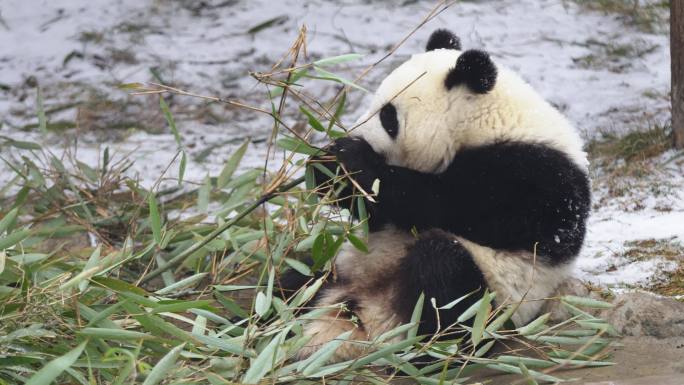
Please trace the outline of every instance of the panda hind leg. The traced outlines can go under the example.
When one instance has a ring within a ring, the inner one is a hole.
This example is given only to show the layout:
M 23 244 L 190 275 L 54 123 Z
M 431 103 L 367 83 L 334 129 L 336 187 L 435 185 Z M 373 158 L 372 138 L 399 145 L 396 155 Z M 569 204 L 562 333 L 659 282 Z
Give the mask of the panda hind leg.
M 420 293 L 424 293 L 426 302 L 423 308 L 418 334 L 433 334 L 439 331 L 443 331 L 449 326 L 455 323 L 457 319 L 463 312 L 480 298 L 486 287 L 486 281 L 481 271 L 475 263 L 471 254 L 452 234 L 439 230 L 430 230 L 419 235 L 419 239 L 411 246 L 400 264 L 397 280 L 400 284 L 396 298 L 399 311 L 403 319 L 410 318 Z M 474 293 L 450 309 L 439 310 L 439 320 L 430 302 L 431 297 L 435 299 L 437 307 L 442 306 L 468 293 Z

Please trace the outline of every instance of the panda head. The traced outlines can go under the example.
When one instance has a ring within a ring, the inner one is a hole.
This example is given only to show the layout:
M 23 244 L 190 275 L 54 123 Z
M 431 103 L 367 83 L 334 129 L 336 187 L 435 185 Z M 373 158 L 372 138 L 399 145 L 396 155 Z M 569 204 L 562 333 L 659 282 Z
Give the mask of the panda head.
M 457 152 L 464 147 L 484 145 L 493 142 L 507 140 L 543 143 L 563 151 L 580 166 L 586 167 L 587 163 L 580 138 L 576 131 L 560 113 L 543 99 L 523 80 L 515 73 L 495 63 L 486 51 L 471 49 L 462 51 L 459 39 L 448 30 L 437 30 L 430 37 L 425 52 L 416 54 L 397 68 L 382 81 L 366 113 L 360 117 L 350 134 L 364 139 L 391 164 L 425 172 L 438 173 L 446 169 Z

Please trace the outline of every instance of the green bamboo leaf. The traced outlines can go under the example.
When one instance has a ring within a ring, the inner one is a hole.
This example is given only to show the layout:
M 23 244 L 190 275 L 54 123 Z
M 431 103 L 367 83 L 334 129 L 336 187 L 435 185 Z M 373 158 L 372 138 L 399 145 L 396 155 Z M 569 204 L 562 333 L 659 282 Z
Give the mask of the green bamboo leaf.
M 527 357 L 506 355 L 501 355 L 496 358 L 496 361 L 507 364 L 516 365 L 523 364 L 530 368 L 546 368 L 551 367 L 557 365 L 554 362 L 547 360 L 531 358 Z
M 28 265 L 42 261 L 49 257 L 49 254 L 38 253 L 29 253 L 25 254 L 15 255 L 8 258 L 20 265 Z
M 359 250 L 365 253 L 368 253 L 368 248 L 364 241 L 357 237 L 351 233 L 347 233 L 347 238 L 354 247 Z
M 256 356 L 255 352 L 250 349 L 245 350 L 242 345 L 226 340 L 228 339 L 211 336 L 196 334 L 192 334 L 192 337 L 208 346 L 213 348 L 217 348 L 228 353 L 252 358 Z
M 4 250 L 0 250 L 0 273 L 1 275 L 4 271 L 7 259 L 7 255 L 5 251 Z
M 561 300 L 576 306 L 592 308 L 607 309 L 611 308 L 614 306 L 607 302 L 602 301 L 590 298 L 587 298 L 570 295 L 562 296 Z
M 356 84 L 352 81 L 323 69 L 318 66 L 314 66 L 314 68 L 317 72 L 320 78 L 337 82 L 341 83 L 360 90 L 367 93 L 370 91 Z
M 278 349 L 285 337 L 290 328 L 289 327 L 276 335 L 255 359 L 252 361 L 250 366 L 243 378 L 242 383 L 247 384 L 257 384 L 268 372 L 272 370 L 274 364 L 277 360 L 278 354 Z
M 187 160 L 187 156 L 185 151 L 181 151 L 181 160 L 179 165 L 178 178 L 178 185 L 181 185 L 184 179 L 185 172 L 186 170 Z
M 149 339 L 154 337 L 149 334 L 135 331 L 119 329 L 86 327 L 86 328 L 81 329 L 78 333 L 85 336 L 100 338 L 104 339 L 121 340 L 132 340 Z
M 146 291 L 136 286 L 124 281 L 114 278 L 98 276 L 93 278 L 92 281 L 115 292 L 120 293 L 131 293 L 135 294 L 139 296 L 147 296 L 148 294 Z
M 211 189 L 211 180 L 209 176 L 206 176 L 202 185 L 198 190 L 197 205 L 199 211 L 203 213 L 207 213 L 209 201 Z
M 482 339 L 485 325 L 491 311 L 491 298 L 488 291 L 486 289 L 484 294 L 479 306 L 477 314 L 476 314 L 471 333 L 471 341 L 473 346 L 477 346 Z
M 493 346 L 497 341 L 496 340 L 492 340 L 482 345 L 474 354 L 475 357 L 481 357 L 485 355 Z
M 6 214 L 0 221 L 0 234 L 1 234 L 9 228 L 9 226 L 13 224 L 18 214 L 19 207 L 15 207 Z
M 173 313 L 178 313 L 187 311 L 191 309 L 198 308 L 211 309 L 211 305 L 212 301 L 208 300 L 193 300 L 185 301 L 179 300 L 181 301 L 163 301 L 158 303 L 150 313 L 151 314 L 166 313 L 164 312 Z
M 323 283 L 326 277 L 321 277 L 315 281 L 311 286 L 306 287 L 306 289 L 296 296 L 292 303 L 293 306 L 300 306 L 310 300 L 316 293 Z
M 408 332 L 413 328 L 414 328 L 418 325 L 413 323 L 408 323 L 399 326 L 388 331 L 382 334 L 375 339 L 375 342 L 384 342 L 398 336 L 403 335 Z M 415 337 L 414 335 L 409 338 Z
M 316 66 L 324 66 L 338 64 L 350 61 L 356 60 L 363 57 L 363 54 L 352 53 L 348 53 L 350 54 L 345 54 L 328 58 L 321 59 L 312 63 Z
M 506 310 L 502 313 L 498 315 L 496 319 L 487 326 L 486 331 L 491 333 L 496 332 L 503 326 L 505 322 L 509 320 L 516 310 L 517 310 L 518 306 L 517 304 L 512 304 L 507 306 Z
M 331 133 L 335 132 L 332 129 L 337 121 L 340 126 L 340 119 L 344 111 L 346 100 L 346 92 L 342 91 L 340 99 L 338 103 L 335 111 L 333 115 L 333 119 L 331 119 L 327 128 L 328 135 L 332 137 Z
M 516 329 L 518 333 L 524 336 L 530 335 L 535 333 L 544 327 L 545 322 L 547 321 L 550 316 L 550 313 L 545 313 L 537 318 L 526 325 L 522 327 Z
M 3 238 L 0 238 L 0 250 L 6 249 L 11 247 L 22 241 L 28 237 L 32 233 L 27 229 L 15 231 L 8 235 Z
M 247 30 L 247 34 L 255 34 L 258 32 L 273 26 L 282 24 L 286 22 L 290 17 L 286 15 L 280 15 L 260 23 L 252 27 Z
M 424 304 L 425 297 L 424 292 L 421 292 L 415 305 L 412 314 L 410 323 L 416 325 L 407 332 L 407 339 L 411 339 L 417 336 L 417 334 Z
M 155 385 L 161 382 L 173 369 L 176 365 L 176 362 L 185 344 L 181 344 L 172 349 L 156 364 L 152 370 L 148 375 L 142 385 Z
M 271 303 L 267 301 L 267 296 L 264 294 L 265 293 L 261 291 L 257 293 L 255 301 L 255 305 L 254 309 L 257 314 L 261 317 L 263 317 L 269 309 L 271 304 Z
M 601 361 L 588 360 L 566 359 L 552 359 L 556 363 L 575 368 L 584 367 L 596 367 L 613 366 L 617 364 L 615 362 Z
M 63 372 L 74 364 L 83 351 L 88 341 L 84 341 L 75 348 L 60 357 L 53 360 L 46 365 L 33 375 L 24 385 L 49 385 Z
M 164 115 L 176 142 L 178 147 L 181 148 L 181 138 L 176 126 L 175 121 L 173 117 L 167 104 L 162 95 L 160 95 L 159 100 L 160 107 Z
M 522 374 L 522 371 L 519 367 L 511 365 L 500 363 L 495 363 L 493 364 L 487 364 L 486 367 L 492 369 L 505 372 L 507 373 Z M 564 380 L 559 378 L 541 373 L 535 371 L 529 370 L 529 374 L 535 378 L 540 380 L 549 382 L 554 383 L 564 382 Z
M 217 188 L 221 189 L 225 187 L 238 167 L 247 150 L 250 140 L 246 139 L 231 156 L 226 163 L 218 177 L 217 182 Z
M 473 291 L 473 292 L 468 293 L 452 301 L 445 305 L 438 308 L 440 310 L 447 310 L 451 309 L 457 304 L 474 294 L 477 291 Z
M 525 365 L 521 362 L 520 362 L 518 366 L 521 371 L 521 374 L 525 377 L 527 385 L 537 385 L 539 384 L 535 381 L 530 372 Z
M 100 269 L 99 266 L 95 266 L 85 269 L 75 276 L 66 282 L 59 286 L 59 290 L 66 290 L 78 284 L 80 287 L 80 283 L 87 282 L 87 279 L 93 276 L 98 273 Z
M 5 144 L 6 144 L 13 147 L 24 150 L 41 150 L 42 148 L 38 143 L 26 141 L 20 141 L 12 139 L 5 137 L 1 137 L 5 140 Z
M 152 230 L 155 243 L 159 244 L 161 241 L 161 219 L 156 199 L 153 193 L 150 193 L 148 198 L 149 204 L 149 213 L 150 225 Z
M 130 83 L 124 83 L 117 86 L 118 89 L 125 90 L 131 90 L 144 89 L 145 87 L 146 86 L 142 83 L 138 82 L 134 82 Z
M 308 122 L 311 127 L 315 130 L 321 132 L 325 132 L 325 128 L 317 118 L 307 109 L 303 106 L 300 106 L 300 110 L 303 114 L 307 116 Z
M 313 270 L 317 270 L 317 266 L 319 269 L 322 265 L 320 262 L 324 259 L 323 252 L 324 244 L 325 240 L 324 233 L 319 233 L 316 237 L 313 243 L 312 250 L 312 257 L 314 264 Z
M 320 151 L 299 139 L 290 137 L 283 137 L 276 142 L 278 146 L 284 149 L 292 152 L 299 153 L 307 155 L 317 155 Z
M 183 279 L 156 291 L 155 294 L 161 295 L 165 295 L 171 293 L 180 289 L 184 289 L 193 285 L 200 281 L 210 273 L 204 271 L 203 273 L 199 273 Z
M 368 219 L 368 215 L 365 203 L 365 200 L 363 196 L 357 196 L 357 212 L 359 216 L 359 222 L 363 232 L 364 237 L 368 239 L 369 230 Z
M 479 310 L 481 302 L 485 299 L 483 297 L 472 305 L 457 318 L 457 323 L 462 323 L 468 320 L 476 315 Z M 496 292 L 491 292 L 489 295 L 489 301 L 495 300 L 496 296 Z
M 310 268 L 307 265 L 300 261 L 290 258 L 285 258 L 284 260 L 286 264 L 301 274 L 307 276 L 311 276 L 313 275 Z
M 297 369 L 299 371 L 305 376 L 308 376 L 314 373 L 329 360 L 343 343 L 348 340 L 353 332 L 353 330 L 350 330 L 341 334 L 334 339 L 325 344 L 307 359 L 301 362 Z
M 101 251 L 101 245 L 98 245 L 96 249 L 92 252 L 82 272 L 88 271 L 96 267 L 98 272 L 99 268 Z M 79 283 L 78 287 L 80 294 L 84 292 L 88 286 L 89 282 L 88 280 L 84 280 Z
M 41 131 L 44 135 L 47 134 L 47 121 L 45 112 L 44 107 L 42 90 L 39 86 L 37 89 L 36 101 L 37 107 L 38 125 Z
M 382 358 L 385 358 L 396 352 L 407 348 L 413 345 L 417 342 L 424 338 L 420 336 L 401 341 L 395 344 L 389 345 L 382 348 L 364 357 L 360 358 L 353 363 L 350 367 L 350 369 L 356 369 L 371 363 Z

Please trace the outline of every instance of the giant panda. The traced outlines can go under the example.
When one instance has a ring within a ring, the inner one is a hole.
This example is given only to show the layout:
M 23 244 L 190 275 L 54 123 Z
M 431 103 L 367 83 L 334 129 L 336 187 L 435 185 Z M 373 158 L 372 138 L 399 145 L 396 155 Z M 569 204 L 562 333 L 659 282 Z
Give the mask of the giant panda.
M 436 30 L 430 37 L 425 52 L 415 54 L 383 79 L 368 108 L 345 137 L 337 140 L 327 149 L 364 191 L 371 192 L 374 184 L 379 189 L 374 199 L 365 201 L 369 215 L 368 253 L 345 244 L 334 261 L 336 279 L 323 288 L 315 306 L 346 304 L 306 324 L 303 333 L 311 338 L 301 355 L 306 356 L 344 332 L 352 331 L 350 340 L 369 341 L 409 320 L 420 293 L 426 297 L 419 328 L 420 335 L 443 332 L 488 289 L 497 293 L 496 304 L 520 303 L 512 321 L 521 326 L 537 316 L 545 298 L 552 296 L 557 285 L 567 277 L 583 243 L 590 202 L 588 163 L 579 134 L 566 118 L 539 95 L 519 75 L 494 61 L 484 50 L 462 50 L 459 39 L 449 30 Z M 335 353 L 335 360 L 354 359 L 364 352 L 369 343 L 343 343 Z M 436 311 L 431 303 L 441 306 L 469 293 L 475 293 L 448 310 Z M 341 198 L 343 207 L 355 201 Z

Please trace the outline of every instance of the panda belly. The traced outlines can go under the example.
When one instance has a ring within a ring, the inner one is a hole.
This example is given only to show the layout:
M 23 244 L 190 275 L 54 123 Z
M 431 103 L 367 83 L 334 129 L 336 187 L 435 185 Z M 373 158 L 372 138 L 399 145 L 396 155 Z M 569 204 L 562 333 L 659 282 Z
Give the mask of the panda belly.
M 536 316 L 543 304 L 542 299 L 548 298 L 566 275 L 568 269 L 564 266 L 548 266 L 534 260 L 533 255 L 520 252 L 516 253 L 493 250 L 440 230 L 432 230 L 421 234 L 419 239 L 409 232 L 388 226 L 371 234 L 367 253 L 362 252 L 347 243 L 337 256 L 335 267 L 338 280 L 323 291 L 316 307 L 344 304 L 305 325 L 304 333 L 312 338 L 300 354 L 303 358 L 346 331 L 353 331 L 350 340 L 363 341 L 343 343 L 334 355 L 336 361 L 356 358 L 373 348 L 372 341 L 385 332 L 409 321 L 418 297 L 424 292 L 426 297 L 418 334 L 433 334 L 455 323 L 457 317 L 480 297 L 485 288 L 497 292 L 497 305 L 522 301 L 512 320 L 517 325 L 524 324 Z M 449 310 L 440 310 L 438 318 L 430 300 L 435 297 L 437 308 L 469 293 L 474 293 Z

